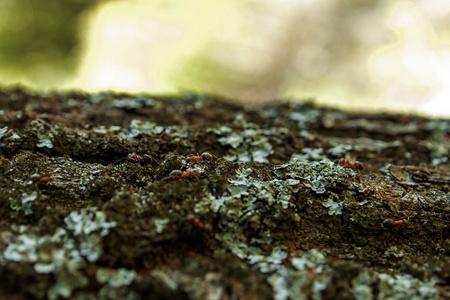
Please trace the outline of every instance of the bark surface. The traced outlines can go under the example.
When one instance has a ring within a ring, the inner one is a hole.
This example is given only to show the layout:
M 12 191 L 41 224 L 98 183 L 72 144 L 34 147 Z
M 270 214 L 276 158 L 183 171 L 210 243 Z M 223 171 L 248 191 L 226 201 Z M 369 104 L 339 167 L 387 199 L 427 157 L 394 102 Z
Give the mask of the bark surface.
M 37 95 L 16 90 L 0 92 L 0 298 L 19 299 L 315 299 L 439 299 L 450 297 L 450 174 L 449 169 L 450 121 L 413 116 L 376 113 L 351 113 L 316 107 L 310 103 L 277 102 L 261 105 L 241 105 L 212 96 L 192 95 L 173 97 L 104 93 L 91 95 L 79 93 Z

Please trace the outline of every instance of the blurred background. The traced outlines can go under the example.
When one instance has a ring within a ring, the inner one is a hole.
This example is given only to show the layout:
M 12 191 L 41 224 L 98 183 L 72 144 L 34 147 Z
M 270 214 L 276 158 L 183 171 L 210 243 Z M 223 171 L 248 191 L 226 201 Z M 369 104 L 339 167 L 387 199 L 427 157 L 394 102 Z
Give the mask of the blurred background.
M 0 85 L 22 84 L 37 90 L 59 89 L 106 90 L 158 93 L 176 93 L 186 91 L 217 94 L 247 102 L 260 102 L 278 99 L 294 99 L 315 98 L 318 103 L 352 110 L 392 110 L 450 117 L 450 1 L 434 0 L 394 1 L 258 0 L 231 0 L 223 1 L 201 0 L 178 1 L 170 0 L 0 0 Z

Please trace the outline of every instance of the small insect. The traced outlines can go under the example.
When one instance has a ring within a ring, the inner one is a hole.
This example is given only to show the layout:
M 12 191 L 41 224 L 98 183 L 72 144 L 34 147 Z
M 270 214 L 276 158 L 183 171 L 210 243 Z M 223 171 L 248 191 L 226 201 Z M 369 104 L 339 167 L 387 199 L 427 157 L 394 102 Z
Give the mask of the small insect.
M 54 178 L 50 177 L 42 176 L 38 174 L 34 174 L 30 176 L 30 178 L 33 183 L 40 182 L 46 182 L 57 181 Z
M 187 156 L 186 160 L 185 161 L 186 164 L 193 162 L 204 161 L 209 161 L 209 162 L 213 160 L 213 156 L 212 154 L 208 152 L 205 152 L 200 155 L 202 156 L 195 156 L 191 154 Z
M 386 228 L 396 228 L 404 226 L 409 226 L 409 222 L 406 220 L 400 220 L 386 219 L 382 222 L 382 226 Z
M 334 160 L 334 163 L 338 164 L 343 167 L 349 168 L 360 171 L 364 169 L 364 165 L 358 161 L 353 162 L 349 160 L 340 158 L 342 159 L 338 159 Z
M 197 179 L 201 177 L 201 174 L 199 170 L 188 170 L 184 172 L 180 170 L 173 170 L 169 175 L 168 177 L 162 179 L 162 181 L 167 180 L 173 180 L 171 181 L 178 180 L 184 178 L 195 178 Z
M 188 215 L 186 218 L 187 221 L 196 227 L 203 230 L 204 228 L 205 230 L 205 224 L 198 218 L 193 215 Z
M 135 153 L 128 154 L 127 159 L 127 160 L 131 162 L 143 164 L 144 165 L 149 164 L 153 161 L 157 161 L 150 156 L 151 155 L 145 154 L 141 156 Z

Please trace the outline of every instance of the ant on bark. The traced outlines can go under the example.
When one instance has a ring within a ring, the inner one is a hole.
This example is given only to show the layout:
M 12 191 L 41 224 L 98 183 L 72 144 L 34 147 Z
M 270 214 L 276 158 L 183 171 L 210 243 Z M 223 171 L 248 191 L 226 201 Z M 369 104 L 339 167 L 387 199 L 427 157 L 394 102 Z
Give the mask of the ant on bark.
M 170 180 L 175 181 L 173 180 L 178 180 L 184 178 L 188 179 L 192 178 L 196 178 L 197 180 L 202 176 L 199 170 L 188 170 L 184 172 L 180 170 L 173 170 L 169 175 L 168 177 L 162 179 L 161 181 Z
M 338 159 L 334 160 L 334 163 L 346 168 L 350 168 L 354 170 L 362 171 L 364 169 L 364 165 L 361 162 L 357 161 L 353 162 L 347 159 L 340 158 L 342 159 Z

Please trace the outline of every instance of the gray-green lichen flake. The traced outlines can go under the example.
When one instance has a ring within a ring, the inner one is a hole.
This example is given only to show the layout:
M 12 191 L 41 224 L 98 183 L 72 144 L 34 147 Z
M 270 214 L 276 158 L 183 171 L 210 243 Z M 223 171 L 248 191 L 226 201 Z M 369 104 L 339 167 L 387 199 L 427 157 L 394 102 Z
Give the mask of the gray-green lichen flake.
M 92 208 L 82 209 L 79 213 L 75 211 L 68 216 L 64 220 L 68 230 L 69 230 L 76 236 L 78 236 L 79 248 L 80 254 L 85 257 L 89 262 L 95 262 L 102 253 L 102 244 L 101 239 L 109 233 L 109 229 L 116 226 L 116 222 L 106 222 L 106 215 L 94 207 Z
M 24 211 L 26 215 L 28 215 L 32 214 L 31 203 L 33 201 L 37 199 L 37 193 L 38 192 L 34 191 L 33 192 L 29 194 L 23 193 L 25 194 L 22 194 L 21 202 L 22 204 L 22 208 Z
M 33 234 L 23 234 L 18 237 L 15 243 L 11 243 L 5 251 L 3 255 L 6 260 L 27 263 L 35 263 L 34 268 L 37 273 L 53 273 L 56 279 L 56 283 L 46 292 L 49 299 L 56 299 L 60 296 L 66 298 L 70 297 L 71 293 L 74 289 L 86 286 L 88 283 L 88 278 L 79 270 L 85 262 L 83 261 L 74 247 L 75 243 L 67 236 L 64 242 L 64 247 L 61 249 L 59 238 L 60 230 L 52 237 L 47 235 L 39 238 Z
M 305 107 L 301 108 L 298 108 L 301 110 L 291 112 L 288 117 L 292 120 L 297 122 L 299 128 L 303 129 L 306 128 L 308 123 L 312 123 L 316 122 L 318 117 L 319 117 L 320 113 L 318 110 Z
M 102 238 L 108 234 L 110 228 L 116 226 L 116 222 L 108 222 L 104 213 L 94 208 L 83 209 L 79 212 L 72 212 L 69 216 L 64 219 L 65 223 L 65 228 L 58 228 L 53 236 L 47 235 L 39 237 L 32 233 L 25 233 L 18 236 L 15 242 L 9 244 L 3 255 L 6 261 L 12 261 L 24 263 L 33 263 L 36 273 L 48 273 L 53 274 L 56 280 L 55 284 L 48 289 L 47 293 L 48 299 L 56 299 L 60 297 L 67 298 L 71 296 L 73 290 L 84 287 L 88 284 L 89 279 L 82 269 L 86 267 L 88 262 L 95 262 L 103 252 Z
M 133 140 L 140 136 L 147 135 L 158 135 L 164 132 L 165 128 L 154 123 L 153 122 L 137 120 L 136 119 L 131 121 L 128 130 L 126 134 L 121 134 L 121 136 L 127 139 L 132 140 Z
M 225 125 L 214 131 L 219 136 L 218 140 L 221 145 L 226 146 L 230 146 L 229 153 L 225 158 L 232 161 L 236 161 L 244 163 L 252 162 L 269 163 L 268 158 L 273 152 L 273 146 L 268 142 L 269 131 L 260 129 L 259 126 L 253 123 L 246 122 L 242 115 L 238 115 L 234 122 L 237 130 L 233 130 Z
M 261 217 L 264 207 L 268 207 L 271 213 L 265 218 L 286 218 L 295 222 L 299 220 L 299 216 L 287 209 L 296 207 L 290 201 L 291 196 L 299 189 L 298 180 L 294 179 L 283 180 L 275 179 L 271 181 L 265 181 L 251 177 L 252 169 L 248 168 L 242 168 L 237 170 L 235 179 L 229 179 L 228 190 L 229 194 L 216 198 L 210 195 L 208 196 L 209 209 L 218 213 L 218 223 L 219 231 L 215 236 L 217 240 L 221 242 L 223 248 L 217 252 L 230 251 L 242 259 L 246 259 L 258 257 L 262 257 L 263 253 L 260 248 L 260 245 L 270 245 L 273 241 L 269 229 L 264 225 L 264 221 Z M 258 235 L 252 236 L 250 240 L 244 232 L 245 227 L 251 227 L 255 230 L 259 228 Z M 203 200 L 196 205 L 196 211 L 200 211 L 205 212 L 208 206 Z
M 320 299 L 320 293 L 327 285 L 323 282 L 326 282 L 327 278 L 322 278 L 321 274 L 323 273 L 324 269 L 328 267 L 325 262 L 325 258 L 323 254 L 315 249 L 314 249 L 300 257 L 291 258 L 290 260 L 293 267 L 287 267 L 283 265 L 278 265 L 274 272 L 269 276 L 268 281 L 271 285 L 274 293 L 274 299 L 278 300 L 297 299 L 308 299 L 306 292 L 305 294 L 306 284 L 313 279 L 313 284 L 312 288 L 316 295 L 313 299 Z
M 322 203 L 323 206 L 328 208 L 329 209 L 328 212 L 329 215 L 338 215 L 342 214 L 342 212 L 343 204 L 342 206 L 343 201 L 339 202 L 334 201 L 333 199 L 338 197 L 334 194 L 331 195 L 326 201 Z
M 353 149 L 352 145 L 346 144 L 339 144 L 329 149 L 328 148 L 327 154 L 328 154 L 333 157 L 340 158 L 345 157 L 346 154 Z
M 156 232 L 158 233 L 162 233 L 169 223 L 171 221 L 168 219 L 155 219 Z
M 362 271 L 357 277 L 352 280 L 352 288 L 353 286 L 352 292 L 353 296 L 358 300 L 362 300 L 371 299 L 373 298 L 373 292 L 371 284 L 371 279 L 370 275 L 368 271 Z
M 19 235 L 15 243 L 10 243 L 7 248 L 4 252 L 3 255 L 6 260 L 18 262 L 20 261 L 25 262 L 36 262 L 38 258 L 37 250 L 37 246 L 45 242 L 45 239 L 41 239 L 37 238 L 34 234 L 23 234 Z
M 412 276 L 408 274 L 400 275 L 378 274 L 379 282 L 378 286 L 379 294 L 379 298 L 382 299 L 396 300 L 405 299 L 417 300 L 426 299 L 440 299 L 438 290 L 435 287 L 435 282 L 426 282 Z
M 84 236 L 88 235 L 92 232 L 100 230 L 100 235 L 103 236 L 107 235 L 109 233 L 109 229 L 116 226 L 116 222 L 106 222 L 106 215 L 101 211 L 97 211 L 97 208 L 93 207 L 91 208 L 81 209 L 80 212 L 73 211 L 64 220 L 68 229 L 72 231 L 76 235 L 80 236 Z
M 106 269 L 102 268 L 99 268 L 96 273 L 96 278 L 99 283 L 106 284 L 112 287 L 117 287 L 126 286 L 130 285 L 136 276 L 136 272 L 133 270 L 129 270 L 122 268 L 115 270 Z
M 8 127 L 6 126 L 2 128 L 0 128 L 0 139 L 3 138 L 3 137 L 8 130 Z
M 357 174 L 352 170 L 348 168 L 344 168 L 339 165 L 329 161 L 325 160 L 318 162 L 315 161 L 311 162 L 305 161 L 303 157 L 296 157 L 294 156 L 288 163 L 276 166 L 274 166 L 274 172 L 281 180 L 295 179 L 299 180 L 304 185 L 319 195 L 328 195 L 328 199 L 322 204 L 329 209 L 329 215 L 337 215 L 342 213 L 342 201 L 335 201 L 332 197 L 336 198 L 337 196 L 333 192 L 329 191 L 330 188 L 334 188 L 339 186 L 343 187 L 347 186 L 349 181 Z
M 129 291 L 128 287 L 133 281 L 137 277 L 136 271 L 123 268 L 115 269 L 111 269 L 99 268 L 96 273 L 96 280 L 100 283 L 104 285 L 98 292 L 94 299 L 115 299 L 134 300 L 142 298 L 133 291 Z
M 291 159 L 295 159 L 299 161 L 309 162 L 312 161 L 329 161 L 328 157 L 327 156 L 323 154 L 323 148 L 309 148 L 307 147 L 302 149 L 303 154 L 293 154 L 291 158 Z
M 20 200 L 16 198 L 12 197 L 9 197 L 10 205 L 11 209 L 12 209 L 17 212 L 21 210 L 23 210 L 26 216 L 32 214 L 32 202 L 36 200 L 38 195 L 36 191 L 34 191 L 30 193 L 23 193 L 20 199 Z M 11 216 L 15 216 L 13 213 Z
M 293 157 L 288 163 L 276 166 L 274 166 L 274 173 L 281 178 L 288 178 L 301 179 L 302 183 L 308 186 L 319 194 L 324 192 L 323 188 L 335 186 L 341 184 L 346 185 L 348 180 L 356 175 L 354 171 L 348 168 L 344 168 L 339 165 L 329 161 L 311 162 L 306 162 L 302 159 Z
M 50 135 L 38 133 L 37 136 L 39 140 L 39 141 L 36 145 L 37 147 L 42 148 L 46 147 L 47 148 L 53 148 L 53 145 L 52 140 Z
M 288 256 L 286 252 L 281 250 L 279 246 L 272 248 L 272 252 L 269 256 L 259 255 L 248 255 L 249 263 L 257 266 L 260 271 L 264 273 L 273 272 L 279 269 L 284 260 Z
M 129 98 L 115 99 L 111 102 L 111 106 L 124 109 L 131 110 L 136 110 L 141 109 L 145 107 L 152 107 L 156 105 L 157 103 L 154 99 L 145 97 L 146 96 L 138 96 L 134 98 Z

